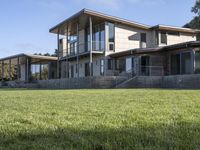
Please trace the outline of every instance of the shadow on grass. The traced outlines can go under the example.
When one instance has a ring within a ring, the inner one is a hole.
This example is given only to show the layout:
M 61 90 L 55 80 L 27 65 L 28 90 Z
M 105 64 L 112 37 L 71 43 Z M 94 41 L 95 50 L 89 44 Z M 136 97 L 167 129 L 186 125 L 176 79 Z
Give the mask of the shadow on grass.
M 98 127 L 94 129 L 88 130 L 71 129 L 63 128 L 59 128 L 56 130 L 42 131 L 30 131 L 23 133 L 19 133 L 15 135 L 9 134 L 0 133 L 0 149 L 10 149 L 8 150 L 17 149 L 23 150 L 26 149 L 34 149 L 36 150 L 41 149 L 45 149 L 49 150 L 54 149 L 70 149 L 101 150 L 112 149 L 116 150 L 123 149 L 137 150 L 144 149 L 152 149 L 157 150 L 164 149 L 162 150 L 178 149 L 183 150 L 200 149 L 200 124 L 182 122 L 177 124 L 169 125 L 160 124 L 150 126 L 146 125 L 142 125 L 138 127 L 131 128 L 125 127 L 117 129 L 113 129 Z

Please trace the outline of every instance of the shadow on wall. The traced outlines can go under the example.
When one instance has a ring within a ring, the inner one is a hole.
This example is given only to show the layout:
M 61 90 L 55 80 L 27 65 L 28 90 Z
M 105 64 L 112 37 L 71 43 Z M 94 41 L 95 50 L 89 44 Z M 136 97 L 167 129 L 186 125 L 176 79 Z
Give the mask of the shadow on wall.
M 51 129 L 39 129 L 39 126 L 35 131 L 31 130 L 15 133 L 16 134 L 7 133 L 4 131 L 0 133 L 0 149 L 21 149 L 19 150 L 28 149 L 84 149 L 88 150 L 90 149 L 94 150 L 115 149 L 138 149 L 136 150 L 145 149 L 179 149 L 183 150 L 196 149 L 200 149 L 200 125 L 192 122 L 176 122 L 176 121 L 171 124 L 156 124 L 148 125 L 142 124 L 137 127 L 123 127 L 114 129 L 103 127 L 95 127 L 89 130 L 88 129 L 68 128 L 56 128 L 55 130 Z M 23 123 L 27 124 L 31 124 L 31 122 L 24 121 Z
M 139 41 L 140 40 L 140 36 L 139 33 L 137 33 L 133 35 L 128 37 L 129 40 L 134 41 Z

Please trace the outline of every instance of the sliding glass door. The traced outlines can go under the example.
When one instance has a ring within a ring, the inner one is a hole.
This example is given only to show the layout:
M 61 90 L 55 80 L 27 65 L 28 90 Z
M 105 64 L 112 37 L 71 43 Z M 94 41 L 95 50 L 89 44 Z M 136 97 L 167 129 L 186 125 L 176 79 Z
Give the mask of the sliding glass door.
M 191 52 L 182 52 L 184 53 L 172 54 L 171 57 L 171 74 L 174 75 L 185 74 L 189 74 L 193 73 L 193 64 Z

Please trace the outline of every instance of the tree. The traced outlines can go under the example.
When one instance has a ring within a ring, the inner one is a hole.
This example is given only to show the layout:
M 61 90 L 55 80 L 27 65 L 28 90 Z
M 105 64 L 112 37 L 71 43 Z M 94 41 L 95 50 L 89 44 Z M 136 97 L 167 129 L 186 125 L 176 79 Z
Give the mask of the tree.
M 199 16 L 200 16 L 200 0 L 197 0 L 195 4 L 195 6 L 193 6 L 191 11 Z
M 184 25 L 184 27 L 189 28 L 196 29 L 200 29 L 200 0 L 197 0 L 194 6 L 192 7 L 191 12 L 195 13 L 197 16 L 196 16 L 188 23 Z M 200 33 L 198 33 L 197 38 L 197 40 L 200 40 Z

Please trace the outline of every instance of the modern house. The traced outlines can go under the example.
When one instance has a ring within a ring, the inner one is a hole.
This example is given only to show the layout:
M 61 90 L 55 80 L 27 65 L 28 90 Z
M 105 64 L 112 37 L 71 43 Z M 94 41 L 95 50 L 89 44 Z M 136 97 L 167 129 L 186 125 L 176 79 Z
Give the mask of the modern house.
M 75 78 L 91 76 L 116 76 L 130 72 L 136 75 L 143 75 L 147 76 L 161 75 L 188 74 L 199 73 L 200 67 L 200 55 L 199 48 L 200 44 L 196 42 L 196 34 L 200 31 L 186 28 L 161 25 L 150 26 L 115 17 L 86 9 L 84 9 L 49 30 L 52 33 L 57 34 L 59 56 L 58 61 L 59 59 L 57 74 L 57 78 Z
M 57 34 L 57 50 L 58 48 L 57 58 L 53 57 L 32 55 L 22 54 L 0 59 L 2 68 L 1 79 L 4 79 L 4 63 L 7 62 L 11 72 L 11 60 L 16 60 L 14 62 L 18 69 L 17 77 L 13 79 L 29 81 L 34 78 L 34 80 L 55 79 L 60 85 L 66 82 L 66 84 L 69 88 L 74 84 L 87 84 L 87 78 L 116 77 L 126 77 L 131 75 L 131 78 L 136 77 L 152 77 L 156 76 L 161 77 L 166 77 L 171 76 L 173 80 L 175 74 L 180 76 L 200 74 L 200 41 L 197 41 L 197 35 L 200 31 L 186 28 L 162 25 L 150 26 L 108 15 L 87 9 L 84 9 L 50 29 L 50 33 Z M 48 64 L 48 77 L 42 79 L 42 73 L 41 64 Z M 49 80 L 46 82 L 38 82 L 52 84 L 52 86 L 59 85 Z M 33 65 L 39 65 L 39 70 L 38 67 L 33 71 Z M 101 81 L 95 81 L 96 83 Z

